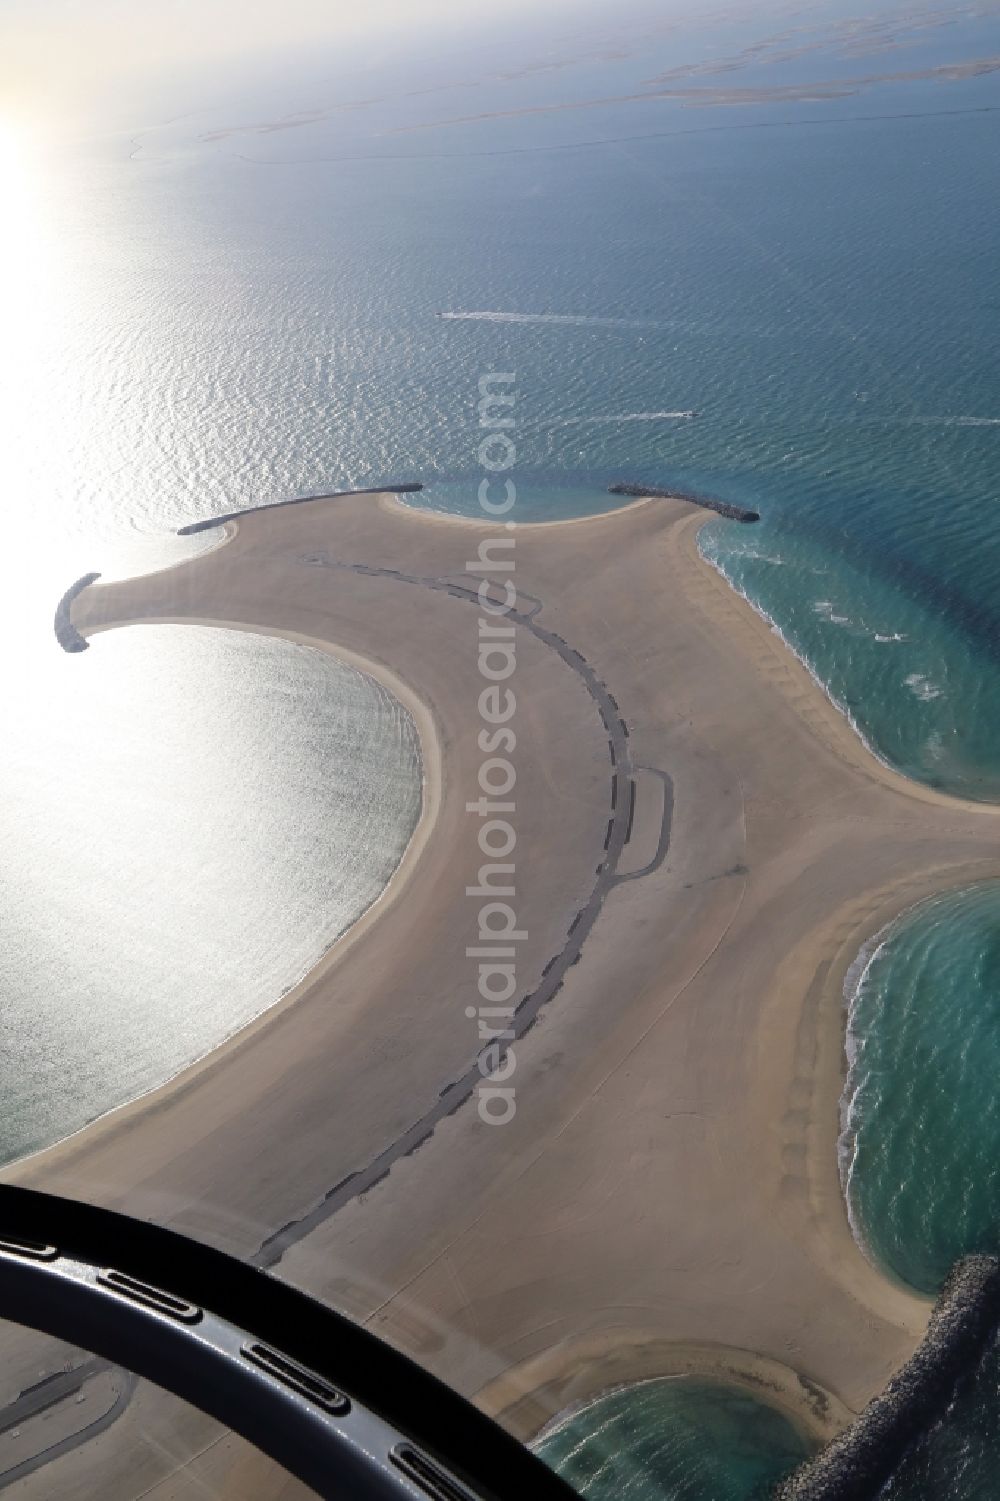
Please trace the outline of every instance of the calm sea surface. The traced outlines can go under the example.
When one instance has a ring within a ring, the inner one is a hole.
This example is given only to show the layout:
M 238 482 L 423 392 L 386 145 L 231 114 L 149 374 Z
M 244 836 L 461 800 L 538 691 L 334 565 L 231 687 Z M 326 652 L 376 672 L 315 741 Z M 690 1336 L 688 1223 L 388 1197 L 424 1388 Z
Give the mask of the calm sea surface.
M 139 123 L 13 162 L 4 194 L 17 226 L 0 281 L 8 575 L 0 618 L 9 796 L 0 815 L 4 940 L 1 956 L 0 1158 L 41 1146 L 175 1072 L 276 999 L 380 892 L 420 812 L 419 753 L 411 721 L 368 678 L 304 648 L 233 633 L 165 626 L 108 634 L 76 660 L 59 655 L 49 632 L 55 598 L 81 572 L 154 566 L 182 522 L 290 495 L 411 478 L 429 483 L 421 505 L 475 512 L 476 385 L 484 370 L 516 371 L 521 520 L 602 509 L 608 482 L 623 478 L 698 488 L 759 509 L 759 527 L 710 526 L 705 552 L 772 619 L 880 756 L 915 778 L 979 800 L 1000 798 L 1000 417 L 996 86 L 990 75 L 944 81 L 934 69 L 1000 51 L 996 16 L 956 21 L 852 52 L 828 36 L 807 56 L 770 51 L 719 76 L 761 90 L 824 80 L 823 99 L 628 100 L 627 95 L 671 66 L 752 47 L 765 24 L 573 50 L 566 66 L 503 77 L 480 56 L 435 58 L 439 87 L 410 100 L 406 69 L 389 67 L 369 107 L 322 111 L 353 82 L 312 72 L 238 87 L 168 127 L 169 102 Z M 898 1277 L 930 1289 L 954 1254 L 995 1243 L 1000 900 L 983 889 L 915 913 L 869 962 L 852 1011 L 848 1198 L 866 1244 Z M 738 1398 L 670 1385 L 573 1418 L 545 1450 L 594 1496 L 610 1494 L 582 1465 L 596 1421 L 635 1435 L 634 1496 L 712 1501 L 751 1494 L 745 1433 L 783 1464 L 789 1437 Z M 984 1451 L 986 1373 L 953 1414 L 946 1441 L 971 1457 Z M 720 1425 L 723 1478 L 699 1475 L 691 1435 Z M 310 127 L 267 125 L 310 107 Z M 988 1493 L 955 1480 L 955 1501 Z

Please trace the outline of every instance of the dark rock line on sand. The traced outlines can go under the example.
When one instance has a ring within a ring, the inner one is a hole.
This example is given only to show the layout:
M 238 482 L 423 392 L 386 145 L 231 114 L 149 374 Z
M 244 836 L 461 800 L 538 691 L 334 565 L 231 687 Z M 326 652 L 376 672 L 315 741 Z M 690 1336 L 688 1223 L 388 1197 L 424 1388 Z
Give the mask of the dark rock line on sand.
M 111 1370 L 120 1386 L 111 1404 L 77 1431 L 66 1435 L 45 1448 L 0 1473 L 0 1490 L 6 1489 L 104 1433 L 122 1416 L 134 1396 L 139 1380 L 133 1373 L 96 1356 L 67 1371 L 59 1372 L 51 1381 L 51 1389 L 45 1393 L 45 1400 L 29 1404 L 31 1392 L 23 1393 L 4 1411 L 16 1414 L 30 1406 L 30 1411 L 6 1425 L 4 1430 L 28 1419 L 41 1416 L 60 1403 L 81 1392 L 86 1383 Z
M 665 488 L 645 486 L 637 484 L 620 482 L 609 486 L 608 494 L 632 497 L 639 499 L 654 498 L 680 500 L 712 511 L 724 517 L 744 523 L 753 523 L 761 520 L 758 512 L 710 497 L 691 492 Z
M 388 493 L 393 494 L 415 493 L 424 489 L 423 482 L 401 482 L 360 489 L 302 496 L 245 508 L 190 523 L 178 529 L 177 536 L 189 536 L 205 531 L 256 513 L 323 500 Z
M 876 1501 L 914 1442 L 945 1416 L 959 1382 L 973 1370 L 1000 1324 L 1000 1256 L 973 1255 L 957 1261 L 942 1290 L 925 1336 L 915 1353 L 859 1415 L 850 1428 L 776 1487 L 773 1501 Z
M 366 495 L 415 493 L 423 490 L 423 483 L 414 481 L 382 485 L 377 487 L 296 497 L 241 509 L 186 524 L 177 530 L 176 536 L 186 537 L 211 530 L 255 513 L 308 503 L 315 501 Z M 96 572 L 85 575 L 68 589 L 56 609 L 54 625 L 57 641 L 65 652 L 78 653 L 88 649 L 90 643 L 77 630 L 71 619 L 71 608 L 75 599 L 88 586 L 102 576 Z
M 71 653 L 79 653 L 88 649 L 89 643 L 77 630 L 71 619 L 71 608 L 74 601 L 88 586 L 98 580 L 101 575 L 95 571 L 82 576 L 68 589 L 59 602 L 54 616 L 54 628 L 57 641 L 64 651 Z

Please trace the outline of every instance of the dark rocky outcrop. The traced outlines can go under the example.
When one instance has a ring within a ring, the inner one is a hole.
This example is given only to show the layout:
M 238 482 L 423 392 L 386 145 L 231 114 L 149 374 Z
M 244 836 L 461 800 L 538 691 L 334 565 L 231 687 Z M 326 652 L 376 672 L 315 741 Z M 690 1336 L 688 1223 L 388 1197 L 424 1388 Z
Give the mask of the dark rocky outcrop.
M 959 1381 L 974 1370 L 1000 1321 L 1000 1257 L 977 1255 L 964 1258 L 955 1265 L 936 1304 L 926 1335 L 911 1359 L 891 1378 L 884 1391 L 866 1406 L 852 1426 L 780 1484 L 774 1492 L 774 1501 L 874 1501 L 893 1474 L 911 1445 L 946 1411 Z
M 218 527 L 226 523 L 254 513 L 321 500 L 386 493 L 401 494 L 421 491 L 424 487 L 421 482 L 387 483 L 386 485 L 363 489 L 302 496 L 254 507 L 248 507 L 188 524 L 178 529 L 177 536 L 188 536 Z
M 71 619 L 71 608 L 74 601 L 83 590 L 100 578 L 100 574 L 92 571 L 78 579 L 66 592 L 60 601 L 55 612 L 54 627 L 57 640 L 62 649 L 69 653 L 78 653 L 88 649 L 89 643 L 78 631 Z
M 674 489 L 652 487 L 620 482 L 609 486 L 609 493 L 638 498 L 660 498 L 681 500 L 712 511 L 724 517 L 744 523 L 751 523 L 761 520 L 758 512 L 734 505 L 714 498 Z

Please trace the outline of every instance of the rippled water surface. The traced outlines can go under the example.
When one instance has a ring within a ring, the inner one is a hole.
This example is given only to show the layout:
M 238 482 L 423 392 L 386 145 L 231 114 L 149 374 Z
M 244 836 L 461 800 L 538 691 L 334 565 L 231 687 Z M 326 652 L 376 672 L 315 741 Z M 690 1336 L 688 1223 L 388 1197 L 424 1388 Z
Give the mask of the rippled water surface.
M 589 1501 L 744 1501 L 762 1501 L 772 1486 L 810 1454 L 809 1444 L 782 1413 L 741 1388 L 705 1379 L 654 1380 L 613 1392 L 566 1418 L 539 1441 L 537 1451 Z
M 4 752 L 19 794 L 0 808 L 0 883 L 5 941 L 0 950 L 3 1044 L 0 1054 L 0 1161 L 38 1147 L 166 1078 L 222 1040 L 280 996 L 379 894 L 402 853 L 420 811 L 420 752 L 415 727 L 403 708 L 372 679 L 314 649 L 202 627 L 141 626 L 100 635 L 82 657 L 46 653 L 7 689 L 8 724 Z
M 1000 1104 L 996 1084 L 1000 1063 L 1000 886 L 990 883 L 937 897 L 912 911 L 865 947 L 847 979 L 849 1070 L 842 1107 L 841 1166 L 852 1223 L 866 1251 L 892 1275 L 923 1292 L 936 1293 L 956 1258 L 975 1250 L 1000 1255 Z M 995 1341 L 955 1397 L 946 1415 L 928 1431 L 885 1492 L 887 1501 L 993 1501 L 1000 1448 L 1000 1348 Z
M 1000 454 L 1000 403 L 991 326 L 999 231 L 990 205 L 998 155 L 990 116 L 857 122 L 761 135 L 734 130 L 621 150 L 508 162 L 256 165 L 218 152 L 156 161 L 89 160 L 32 206 L 35 230 L 50 250 L 55 297 L 34 339 L 42 381 L 11 393 L 21 436 L 11 459 L 15 487 L 79 536 L 80 568 L 101 565 L 99 537 L 127 530 L 153 531 L 242 503 L 406 477 L 429 482 L 424 504 L 477 512 L 475 405 L 479 375 L 490 368 L 517 372 L 517 471 L 524 519 L 597 509 L 609 483 L 623 477 L 705 490 L 758 509 L 765 519 L 753 530 L 713 525 L 705 551 L 773 617 L 883 757 L 920 779 L 983 799 L 1000 795 L 1000 672 L 995 490 Z M 503 318 L 440 318 L 441 311 L 509 309 Z M 57 434 L 48 425 L 54 392 L 62 418 Z
M 921 906 L 880 936 L 863 952 L 849 977 L 849 1072 L 843 1106 L 842 1169 L 856 1231 L 873 1255 L 903 1281 L 925 1292 L 936 1292 L 957 1256 L 974 1251 L 1000 1253 L 1000 912 L 1000 887 L 992 883 L 939 897 Z
M 879 1501 L 995 1501 L 997 1494 L 997 1456 L 1000 1451 L 1000 1342 L 995 1338 L 975 1369 L 969 1375 L 941 1420 L 931 1426 L 903 1461 L 897 1473 L 881 1493 Z

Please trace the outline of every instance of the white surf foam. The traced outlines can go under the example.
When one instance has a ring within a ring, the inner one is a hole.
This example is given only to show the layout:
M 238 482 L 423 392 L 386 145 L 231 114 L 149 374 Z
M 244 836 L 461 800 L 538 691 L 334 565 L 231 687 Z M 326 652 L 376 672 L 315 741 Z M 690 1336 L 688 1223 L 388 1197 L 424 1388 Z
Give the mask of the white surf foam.
M 827 699 L 846 720 L 865 748 L 882 766 L 896 774 L 898 770 L 877 749 L 864 732 L 849 707 L 840 700 L 820 675 L 810 660 L 792 643 L 772 616 L 755 600 L 727 573 L 719 560 L 706 554 L 699 542 L 699 551 L 706 562 L 716 569 L 729 585 L 768 625 L 805 669 Z
M 906 685 L 917 699 L 922 702 L 930 702 L 942 696 L 943 689 L 924 674 L 914 672 L 908 675 L 904 680 Z
M 832 624 L 841 625 L 851 625 L 850 617 L 836 613 L 832 602 L 827 600 L 817 600 L 812 604 L 813 613 Z
M 787 566 L 787 560 L 774 555 L 749 549 L 743 549 L 740 554 L 742 558 L 779 567 Z
M 874 1259 L 866 1243 L 855 1213 L 852 1188 L 858 1148 L 857 1113 L 862 1080 L 859 1076 L 864 1044 L 856 1025 L 858 1006 L 872 966 L 884 950 L 890 932 L 903 919 L 899 918 L 885 926 L 863 945 L 845 975 L 843 991 L 846 1012 L 845 1041 L 847 1073 L 840 1103 L 840 1131 L 837 1144 L 838 1164 L 848 1218 L 856 1242 L 869 1259 Z
M 851 628 L 852 633 L 866 637 L 882 644 L 905 641 L 909 638 L 902 632 L 881 632 L 872 629 L 863 622 L 852 620 L 850 616 L 838 614 L 831 600 L 818 600 L 813 602 L 812 609 L 814 614 L 830 623 Z
M 869 638 L 880 644 L 900 642 L 909 639 L 905 633 L 897 632 L 881 632 L 872 629 L 862 622 L 852 620 L 850 616 L 837 613 L 831 601 L 819 600 L 812 604 L 813 613 L 823 620 L 835 625 L 849 627 L 854 634 Z

